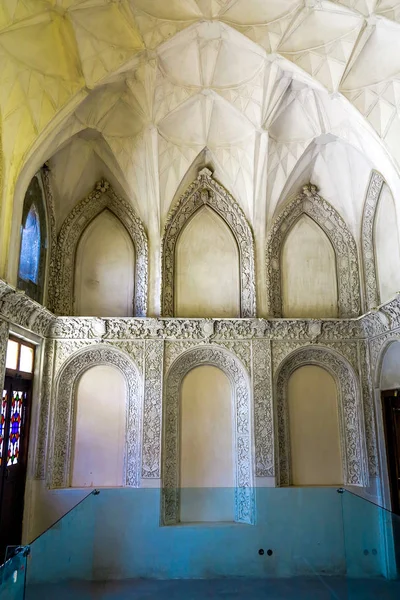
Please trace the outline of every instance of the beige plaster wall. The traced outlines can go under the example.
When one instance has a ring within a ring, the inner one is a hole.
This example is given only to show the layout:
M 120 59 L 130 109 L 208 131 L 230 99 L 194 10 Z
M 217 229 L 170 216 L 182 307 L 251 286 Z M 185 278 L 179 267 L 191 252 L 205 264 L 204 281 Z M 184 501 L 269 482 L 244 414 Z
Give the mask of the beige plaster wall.
M 398 229 L 396 211 L 393 197 L 387 184 L 384 184 L 378 204 L 375 218 L 374 229 L 374 237 L 376 258 L 377 274 L 378 279 L 381 303 L 388 301 L 400 290 L 400 249 Z
M 219 216 L 210 207 L 204 207 L 197 212 L 185 227 L 181 234 L 176 247 L 175 296 L 175 315 L 183 317 L 240 317 L 239 253 L 236 242 L 229 228 Z
M 383 390 L 387 390 L 400 388 L 400 341 L 394 341 L 386 350 L 382 363 L 380 387 Z
M 124 377 L 120 371 L 111 366 L 102 365 L 93 367 L 83 374 L 77 386 L 71 479 L 71 487 L 94 487 L 105 486 L 109 487 L 122 486 L 123 481 L 125 450 L 125 425 L 126 389 Z
M 126 317 L 133 316 L 134 282 L 135 255 L 133 243 L 127 231 L 120 221 L 109 211 L 105 210 L 90 223 L 81 237 L 76 255 L 75 294 L 75 315 L 90 316 Z
M 332 376 L 325 370 L 320 367 L 311 365 L 299 368 L 291 376 L 288 383 L 288 400 L 289 422 L 293 485 L 338 485 L 343 483 L 342 464 L 340 446 L 337 391 L 336 384 Z
M 190 371 L 183 381 L 181 389 L 181 411 L 180 420 L 181 434 L 180 459 L 181 513 L 181 521 L 234 521 L 234 475 L 232 393 L 230 381 L 222 371 L 212 366 L 201 366 Z
M 338 317 L 338 304 L 335 253 L 329 240 L 321 228 L 311 219 L 304 214 L 294 225 L 287 236 L 282 250 L 281 261 L 282 283 L 282 304 L 284 317 L 303 317 L 307 318 Z

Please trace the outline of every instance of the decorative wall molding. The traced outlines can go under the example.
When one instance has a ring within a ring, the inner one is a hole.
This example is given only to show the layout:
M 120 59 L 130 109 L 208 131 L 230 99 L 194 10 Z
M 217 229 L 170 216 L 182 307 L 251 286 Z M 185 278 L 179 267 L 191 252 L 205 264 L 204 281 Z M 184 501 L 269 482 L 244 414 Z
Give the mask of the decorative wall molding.
M 54 276 L 56 260 L 57 246 L 57 234 L 55 210 L 55 206 L 50 176 L 50 171 L 46 163 L 40 171 L 41 175 L 41 179 L 43 186 L 46 209 L 47 217 L 47 224 L 48 246 L 45 285 L 47 289 L 45 289 L 45 300 L 47 296 L 46 305 L 50 307 L 54 306 L 53 295 L 54 288 L 51 284 L 54 280 Z
M 269 306 L 269 314 L 274 317 L 282 317 L 281 264 L 281 251 L 287 235 L 294 224 L 303 214 L 307 215 L 317 223 L 325 233 L 331 242 L 335 252 L 338 290 L 338 310 L 340 318 L 359 317 L 361 307 L 360 296 L 360 280 L 356 245 L 354 239 L 345 222 L 336 210 L 318 194 L 318 190 L 316 186 L 310 184 L 303 187 L 302 191 L 285 207 L 274 223 L 268 236 L 266 257 L 267 273 L 267 286 Z
M 70 474 L 72 455 L 72 444 L 76 388 L 80 378 L 85 371 L 96 365 L 112 365 L 119 369 L 125 377 L 127 388 L 126 427 L 125 482 L 127 486 L 139 487 L 140 483 L 142 412 L 142 392 L 141 379 L 137 368 L 129 356 L 117 349 L 104 345 L 96 345 L 73 355 L 66 361 L 56 379 L 54 387 L 55 391 L 55 398 L 53 414 L 53 428 L 50 462 L 50 468 L 48 474 L 48 482 L 51 488 L 64 488 L 70 486 Z
M 55 318 L 53 314 L 41 305 L 30 298 L 22 291 L 17 290 L 0 279 L 0 315 L 2 319 L 28 330 L 42 337 L 46 336 Z
M 374 235 L 374 226 L 376 210 L 381 193 L 385 182 L 381 174 L 375 171 L 372 171 L 365 202 L 362 220 L 362 249 L 364 277 L 367 310 L 380 305 L 380 297 L 375 258 Z
M 272 386 L 272 376 L 271 353 L 270 341 L 258 339 L 252 342 L 252 368 L 253 390 L 254 414 L 255 459 L 256 461 L 255 469 L 257 477 L 266 477 L 274 475 L 274 440 Z
M 233 406 L 235 418 L 234 444 L 235 452 L 235 521 L 246 523 L 254 523 L 253 470 L 251 400 L 248 374 L 238 359 L 226 350 L 215 346 L 201 346 L 189 350 L 178 357 L 171 367 L 166 376 L 163 421 L 163 447 L 162 470 L 163 497 L 162 510 L 162 522 L 167 525 L 179 523 L 180 505 L 179 480 L 179 465 L 180 443 L 179 425 L 180 403 L 180 390 L 182 382 L 187 373 L 194 368 L 203 365 L 212 365 L 222 370 L 231 381 Z
M 38 411 L 38 424 L 36 450 L 35 479 L 45 479 L 46 473 L 46 464 L 48 435 L 52 403 L 51 403 L 54 378 L 55 341 L 47 338 L 44 342 L 44 356 L 42 378 Z
M 370 361 L 368 346 L 368 342 L 360 340 L 357 344 L 358 348 L 359 360 L 360 367 L 359 369 L 364 411 L 364 416 L 366 443 L 369 473 L 370 477 L 374 477 L 379 476 L 377 443 L 375 410 Z
M 7 349 L 7 345 L 9 334 L 9 323 L 0 319 L 0 379 L 3 385 L 5 374 L 6 355 Z
M 142 465 L 142 478 L 155 478 L 159 479 L 161 476 L 161 446 L 162 412 L 163 374 L 163 365 L 164 345 L 164 341 L 149 341 L 145 341 L 145 363 L 144 376 L 145 380 L 144 397 L 143 424 Z
M 226 222 L 232 233 L 238 246 L 240 262 L 240 313 L 242 317 L 256 317 L 255 267 L 254 260 L 254 241 L 251 229 L 242 210 L 226 189 L 213 179 L 211 171 L 204 168 L 199 174 L 197 179 L 191 184 L 170 214 L 167 221 L 162 242 L 162 294 L 161 303 L 163 317 L 174 317 L 174 281 L 176 244 L 180 234 L 188 222 L 199 209 L 204 206 L 209 206 Z
M 287 357 L 274 376 L 274 399 L 277 428 L 277 442 L 275 446 L 275 458 L 276 474 L 278 485 L 286 486 L 291 484 L 291 465 L 287 397 L 288 381 L 293 372 L 301 366 L 314 365 L 324 368 L 333 376 L 336 382 L 338 395 L 339 421 L 340 436 L 344 481 L 345 485 L 367 486 L 369 480 L 365 445 L 364 418 L 357 377 L 349 363 L 336 352 L 327 348 L 311 347 L 296 350 Z
M 93 191 L 76 206 L 72 210 L 62 225 L 58 238 L 56 260 L 53 268 L 51 285 L 53 289 L 53 303 L 52 307 L 55 313 L 62 315 L 73 315 L 73 308 L 75 259 L 77 247 L 80 237 L 91 221 L 107 208 L 122 222 L 131 238 L 135 248 L 135 295 L 133 303 L 134 315 L 140 317 L 146 316 L 147 310 L 148 275 L 148 248 L 147 237 L 143 225 L 128 202 L 116 194 L 108 182 L 103 180 L 98 183 Z

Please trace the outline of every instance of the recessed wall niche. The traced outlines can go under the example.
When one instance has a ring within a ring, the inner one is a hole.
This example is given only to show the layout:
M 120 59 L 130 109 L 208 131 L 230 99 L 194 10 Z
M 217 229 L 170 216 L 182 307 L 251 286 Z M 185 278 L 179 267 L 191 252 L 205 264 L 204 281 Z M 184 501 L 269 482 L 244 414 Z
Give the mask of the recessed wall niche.
M 237 245 L 232 233 L 227 225 L 219 215 L 207 205 L 197 211 L 183 229 L 177 242 L 176 251 L 175 290 L 175 305 L 174 314 L 178 317 L 240 317 L 240 309 L 239 253 Z
M 109 210 L 104 210 L 91 222 L 83 233 L 78 244 L 75 263 L 74 314 L 84 316 L 128 317 L 133 316 L 135 253 L 133 242 L 122 223 Z

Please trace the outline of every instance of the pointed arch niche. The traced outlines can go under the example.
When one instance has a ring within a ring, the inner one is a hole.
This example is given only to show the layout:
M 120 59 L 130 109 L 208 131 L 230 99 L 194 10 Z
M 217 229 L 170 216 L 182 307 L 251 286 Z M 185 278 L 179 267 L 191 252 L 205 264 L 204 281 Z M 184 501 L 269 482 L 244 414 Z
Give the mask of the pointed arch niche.
M 266 258 L 269 313 L 274 317 L 334 317 L 345 318 L 358 316 L 360 312 L 360 293 L 359 270 L 356 245 L 352 235 L 343 219 L 331 205 L 320 197 L 316 186 L 309 184 L 289 203 L 274 223 L 268 237 Z M 305 283 L 303 276 L 297 281 L 303 273 L 309 277 Z M 315 272 L 320 274 L 320 278 L 315 278 Z M 301 244 L 297 243 L 301 238 Z
M 400 245 L 398 223 L 394 199 L 388 186 L 380 173 L 372 171 L 363 212 L 362 231 L 362 243 L 364 274 L 367 308 L 371 309 L 391 299 L 400 290 Z
M 93 370 L 100 366 L 117 370 L 124 380 L 125 392 L 124 414 L 118 411 L 120 424 L 124 425 L 123 442 L 121 446 L 120 431 L 118 445 L 124 448 L 122 466 L 122 485 L 137 487 L 140 485 L 140 455 L 142 408 L 141 383 L 138 370 L 133 361 L 123 352 L 103 345 L 92 347 L 76 353 L 63 365 L 55 383 L 55 391 L 53 431 L 49 475 L 49 484 L 51 488 L 65 488 L 70 486 L 76 475 L 76 467 L 74 453 L 79 432 L 76 427 L 76 418 L 82 408 L 81 395 L 87 395 L 87 389 L 82 389 L 82 385 L 87 388 L 88 378 L 92 374 L 99 377 Z M 118 397 L 109 397 L 109 402 L 117 403 L 121 409 L 121 377 L 116 377 L 113 388 Z M 118 407 L 116 405 L 112 408 L 116 411 Z M 116 385 L 119 389 L 116 393 Z
M 209 489 L 216 490 L 214 476 L 218 479 L 218 473 L 203 472 L 206 465 L 214 464 L 209 451 L 222 452 L 225 456 L 219 456 L 217 461 L 219 466 L 225 473 L 223 493 L 232 492 L 232 520 L 250 524 L 254 522 L 253 471 L 253 446 L 251 437 L 251 405 L 248 373 L 240 361 L 227 350 L 211 346 L 203 346 L 188 350 L 179 356 L 172 365 L 166 376 L 166 382 L 163 421 L 162 480 L 163 493 L 162 520 L 164 525 L 173 525 L 179 523 L 181 518 L 182 486 L 188 486 L 189 496 L 193 491 L 193 487 L 209 486 L 205 496 L 206 500 L 210 498 Z M 221 406 L 214 408 L 216 419 L 228 425 L 224 439 L 214 439 L 213 448 L 208 447 L 203 457 L 198 458 L 201 465 L 201 472 L 196 475 L 194 466 L 189 467 L 182 458 L 182 450 L 187 450 L 188 435 L 192 444 L 197 442 L 203 447 L 210 442 L 210 436 L 200 443 L 198 437 L 190 436 L 190 428 L 193 422 L 193 408 L 199 408 L 199 413 L 196 421 L 207 418 L 203 407 L 197 406 L 204 397 L 198 387 L 198 379 L 205 376 L 204 370 L 196 373 L 198 367 L 214 367 L 218 371 L 213 373 L 207 370 L 208 384 L 214 386 L 214 393 L 220 397 L 211 396 L 214 401 L 220 400 Z M 232 437 L 230 458 L 228 450 L 229 442 L 226 437 L 230 432 Z M 228 477 L 226 470 L 233 466 L 232 478 Z M 214 516 L 222 510 L 212 510 Z M 223 521 L 228 517 L 224 510 Z M 222 497 L 216 494 L 217 501 Z M 190 427 L 182 432 L 184 426 Z
M 75 292 L 80 293 L 76 286 L 80 286 L 81 274 L 77 272 L 77 257 L 80 246 L 84 245 L 89 234 L 94 235 L 103 229 L 106 221 L 115 232 L 119 234 L 120 245 L 117 249 L 120 254 L 124 256 L 125 265 L 131 265 L 134 272 L 128 279 L 125 291 L 125 296 L 129 291 L 129 285 L 132 289 L 132 298 L 130 303 L 133 308 L 131 314 L 121 315 L 96 315 L 100 316 L 133 316 L 146 316 L 147 310 L 148 264 L 148 247 L 147 238 L 143 225 L 128 202 L 116 194 L 108 182 L 102 181 L 96 185 L 94 190 L 73 209 L 63 224 L 58 237 L 56 259 L 52 272 L 53 298 L 53 310 L 56 314 L 65 315 L 74 315 L 74 298 Z M 83 276 L 90 275 L 90 265 L 87 273 L 83 272 Z M 113 290 L 116 295 L 119 290 Z M 119 273 L 119 280 L 123 274 Z M 118 279 L 117 275 L 115 285 Z
M 254 247 L 252 231 L 243 212 L 230 194 L 212 178 L 212 173 L 207 169 L 203 169 L 172 211 L 167 221 L 162 244 L 162 315 L 166 317 L 181 316 L 256 317 Z M 214 245 L 210 245 L 209 237 L 204 237 L 205 226 L 213 231 Z M 204 307 L 196 306 L 196 294 L 201 302 L 197 300 L 198 306 L 204 300 Z
M 315 347 L 309 347 L 295 351 L 287 357 L 279 367 L 274 378 L 274 397 L 277 425 L 277 437 L 275 447 L 275 463 L 277 482 L 279 486 L 289 486 L 296 483 L 296 475 L 293 471 L 291 452 L 294 440 L 290 437 L 294 430 L 289 418 L 294 416 L 289 414 L 290 402 L 294 400 L 289 398 L 290 391 L 289 386 L 292 375 L 301 368 L 307 366 L 316 366 L 326 371 L 333 378 L 333 382 L 323 379 L 326 386 L 326 394 L 332 396 L 334 392 L 331 384 L 336 384 L 337 414 L 339 429 L 340 454 L 342 463 L 343 484 L 348 485 L 364 486 L 368 485 L 368 474 L 364 430 L 364 423 L 360 392 L 355 373 L 349 364 L 340 354 L 327 348 Z M 331 452 L 337 453 L 335 433 L 332 429 L 329 433 L 335 446 Z M 328 411 L 336 419 L 336 411 L 331 402 Z M 321 396 L 320 401 L 324 402 L 325 391 L 320 389 Z M 316 379 L 314 371 L 311 377 L 314 381 L 313 387 Z M 306 403 L 310 404 L 310 398 L 306 398 Z M 322 466 L 314 464 L 314 469 Z M 300 393 L 298 388 L 295 395 Z

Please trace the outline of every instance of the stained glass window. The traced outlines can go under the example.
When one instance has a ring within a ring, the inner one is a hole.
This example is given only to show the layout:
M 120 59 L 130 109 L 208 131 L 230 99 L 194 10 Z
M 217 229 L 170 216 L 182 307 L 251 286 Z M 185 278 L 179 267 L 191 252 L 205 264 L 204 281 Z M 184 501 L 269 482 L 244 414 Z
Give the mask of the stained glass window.
M 9 433 L 9 437 L 7 461 L 7 466 L 11 466 L 18 463 L 20 443 L 20 439 L 22 420 L 23 403 L 26 396 L 26 392 L 17 391 L 13 391 L 11 407 L 11 415 Z
M 5 422 L 7 411 L 7 406 L 8 398 L 7 391 L 3 390 L 2 400 L 0 414 L 0 466 L 2 462 L 3 448 L 5 432 Z
M 26 281 L 30 281 L 34 283 L 38 283 L 40 257 L 41 243 L 40 224 L 38 211 L 34 203 L 30 209 L 26 218 L 25 224 L 22 229 L 21 251 L 20 256 L 19 277 Z

